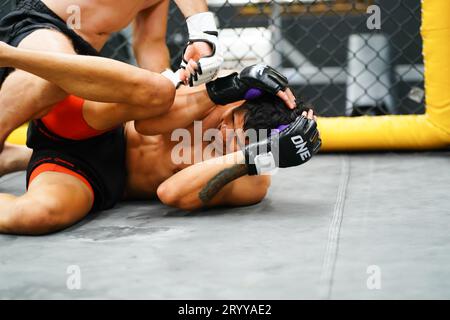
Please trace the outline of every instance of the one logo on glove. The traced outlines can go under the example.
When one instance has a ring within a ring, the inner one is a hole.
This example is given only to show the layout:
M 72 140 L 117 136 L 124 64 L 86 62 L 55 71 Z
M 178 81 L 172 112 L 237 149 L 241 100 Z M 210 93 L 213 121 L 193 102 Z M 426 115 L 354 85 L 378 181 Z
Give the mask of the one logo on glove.
M 311 154 L 309 150 L 306 146 L 307 142 L 305 142 L 303 138 L 299 135 L 291 138 L 291 140 L 294 144 L 297 149 L 297 154 L 299 154 L 302 160 L 303 161 L 304 161 L 311 158 L 312 155 Z

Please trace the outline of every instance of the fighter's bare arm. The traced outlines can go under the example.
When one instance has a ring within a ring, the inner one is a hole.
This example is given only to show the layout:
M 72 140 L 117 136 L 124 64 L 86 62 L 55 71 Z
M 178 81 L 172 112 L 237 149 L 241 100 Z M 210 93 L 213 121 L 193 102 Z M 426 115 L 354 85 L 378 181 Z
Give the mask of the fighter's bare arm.
M 170 80 L 159 74 L 110 59 L 99 57 L 74 55 L 59 53 L 47 52 L 15 48 L 4 43 L 0 43 L 0 66 L 11 67 L 26 71 L 49 81 L 55 84 L 67 92 L 88 100 L 103 102 L 123 103 L 164 109 L 164 113 L 172 104 L 176 90 Z
M 208 160 L 191 166 L 179 172 L 160 185 L 157 191 L 158 197 L 164 204 L 186 210 L 190 211 L 206 207 L 221 206 L 240 206 L 256 204 L 266 197 L 271 181 L 270 176 L 247 176 L 248 171 L 243 152 L 239 151 L 224 156 Z
M 254 88 L 259 87 L 258 92 L 267 92 L 275 94 L 280 97 L 280 93 L 293 95 L 289 88 L 287 88 L 287 80 L 278 74 L 275 69 L 265 66 L 260 66 L 256 65 L 243 69 L 240 75 L 231 71 L 222 71 L 219 78 L 210 82 L 206 85 L 201 85 L 195 88 L 189 88 L 185 87 L 177 90 L 176 98 L 173 106 L 168 112 L 159 116 L 135 122 L 135 127 L 138 132 L 144 135 L 154 135 L 162 133 L 169 133 L 175 129 L 189 126 L 194 121 L 203 119 L 216 105 L 227 105 L 233 103 L 239 103 L 247 98 L 253 99 L 246 94 Z M 286 102 L 288 106 L 292 108 L 296 105 L 293 98 Z M 245 78 L 248 83 L 241 79 L 241 75 Z
M 183 87 L 177 90 L 173 106 L 171 108 L 168 112 L 159 116 L 137 121 L 135 121 L 135 128 L 140 134 L 147 135 L 153 135 L 169 133 L 178 128 L 184 128 L 189 126 L 195 121 L 199 121 L 205 118 L 205 117 L 216 105 L 209 97 L 205 85 L 201 85 L 197 87 Z
M 271 158 L 273 163 L 270 167 L 287 168 L 302 165 L 311 159 L 320 149 L 321 141 L 315 120 L 314 111 L 311 109 L 307 113 L 306 111 L 292 123 L 278 134 L 266 139 L 245 146 L 242 150 L 195 164 L 179 172 L 163 183 L 157 190 L 158 196 L 163 203 L 186 210 L 193 210 L 206 207 L 225 205 L 250 205 L 261 201 L 265 196 L 270 185 L 270 177 L 266 175 L 259 175 L 265 172 L 267 159 Z M 294 141 L 302 141 L 303 152 L 299 152 L 298 145 Z M 265 156 L 266 161 L 259 163 L 256 159 L 261 156 Z M 260 155 L 261 150 L 268 150 L 269 145 L 271 151 Z
M 186 18 L 198 13 L 204 12 L 208 11 L 208 8 L 206 0 L 175 0 L 175 2 Z
M 142 11 L 137 15 L 133 25 L 133 48 L 138 65 L 142 68 L 159 73 L 170 67 L 170 54 L 166 42 L 167 22 L 168 18 L 169 0 L 163 0 L 155 5 Z

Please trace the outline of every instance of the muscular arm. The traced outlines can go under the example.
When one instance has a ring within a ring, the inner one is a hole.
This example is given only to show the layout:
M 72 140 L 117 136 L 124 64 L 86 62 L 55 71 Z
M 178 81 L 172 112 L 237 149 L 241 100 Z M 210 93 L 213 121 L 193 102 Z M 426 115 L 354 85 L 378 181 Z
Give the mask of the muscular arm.
M 184 128 L 190 125 L 195 121 L 201 121 L 216 105 L 211 99 L 207 93 L 205 84 L 195 87 L 182 87 L 177 90 L 174 103 L 169 111 L 163 115 L 146 119 L 145 120 L 135 121 L 135 127 L 138 132 L 144 135 L 153 135 L 169 133 L 178 128 Z M 232 73 L 232 70 L 225 70 L 220 72 L 219 77 L 224 77 Z
M 133 48 L 138 65 L 142 68 L 159 73 L 170 67 L 170 57 L 166 42 L 167 21 L 168 17 L 169 0 L 163 0 L 154 6 L 143 11 L 138 14 L 135 20 L 133 34 Z
M 264 198 L 270 185 L 270 177 L 266 176 L 247 176 L 247 168 L 244 162 L 244 157 L 243 153 L 239 151 L 225 156 L 208 160 L 194 165 L 179 172 L 163 183 L 158 189 L 158 196 L 163 203 L 186 210 L 193 210 L 205 207 L 221 206 L 225 205 L 230 206 L 240 206 L 256 204 Z
M 174 0 L 177 5 L 182 12 L 185 17 L 187 18 L 195 14 L 208 11 L 208 8 L 206 0 Z
M 169 133 L 178 128 L 184 128 L 192 124 L 194 121 L 203 119 L 216 105 L 212 102 L 207 93 L 205 85 L 202 85 L 194 88 L 184 87 L 177 90 L 175 100 L 172 106 L 168 112 L 159 116 L 139 121 L 135 121 L 135 128 L 140 134 L 147 135 L 153 135 Z
M 173 97 L 174 90 L 173 85 L 170 81 L 161 75 L 114 60 L 100 57 L 74 55 L 50 52 L 36 51 L 14 48 L 1 42 L 0 53 L 0 65 L 17 68 L 33 74 L 51 82 L 67 92 L 88 100 L 103 102 L 125 103 L 133 105 L 150 106 L 165 106 Z

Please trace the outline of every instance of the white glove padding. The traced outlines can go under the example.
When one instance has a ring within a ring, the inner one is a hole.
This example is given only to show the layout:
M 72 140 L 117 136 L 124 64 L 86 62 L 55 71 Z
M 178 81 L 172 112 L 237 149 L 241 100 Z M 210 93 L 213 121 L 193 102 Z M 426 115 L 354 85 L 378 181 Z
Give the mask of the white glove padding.
M 174 85 L 177 90 L 182 83 L 182 81 L 180 80 L 180 76 L 181 70 L 174 72 L 170 69 L 166 69 L 165 71 L 160 74 L 165 77 L 171 81 Z
M 223 57 L 223 52 L 218 39 L 218 33 L 214 15 L 212 12 L 204 12 L 191 16 L 186 20 L 189 33 L 189 37 L 188 46 L 196 42 L 206 42 L 212 47 L 212 54 L 209 56 L 201 58 L 197 63 L 198 67 L 197 72 L 189 77 L 189 86 L 196 86 L 213 80 L 217 75 L 224 60 Z M 187 48 L 186 46 L 181 64 L 181 68 L 186 69 L 188 61 L 183 58 Z

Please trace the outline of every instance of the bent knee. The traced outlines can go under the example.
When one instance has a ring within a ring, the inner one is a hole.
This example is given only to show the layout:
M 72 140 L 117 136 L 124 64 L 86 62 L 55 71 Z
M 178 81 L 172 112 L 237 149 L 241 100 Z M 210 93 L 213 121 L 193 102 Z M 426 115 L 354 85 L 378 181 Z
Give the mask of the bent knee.
M 14 206 L 8 222 L 7 230 L 11 233 L 29 235 L 44 235 L 58 231 L 68 226 L 69 222 L 62 219 L 59 211 L 56 206 L 48 203 L 36 203 L 30 204 L 19 200 Z
M 150 106 L 153 116 L 155 109 L 158 110 L 160 115 L 165 113 L 169 111 L 173 104 L 175 99 L 176 90 L 174 85 L 166 78 L 158 74 L 156 77 L 146 77 L 140 84 L 137 90 L 140 100 L 140 104 L 144 106 Z
M 67 98 L 68 94 L 56 85 L 38 77 L 20 70 L 14 70 L 5 80 L 1 87 L 0 102 L 11 107 L 15 105 L 19 107 L 22 114 L 25 115 L 30 114 L 32 118 L 36 119 L 44 116 L 52 109 L 54 105 L 62 101 Z M 25 96 L 21 93 L 28 92 Z
M 44 51 L 48 51 L 64 53 L 71 54 L 77 54 L 74 48 L 71 40 L 65 34 L 55 29 L 42 28 L 34 31 L 27 36 L 19 43 L 18 47 L 23 49 Z

